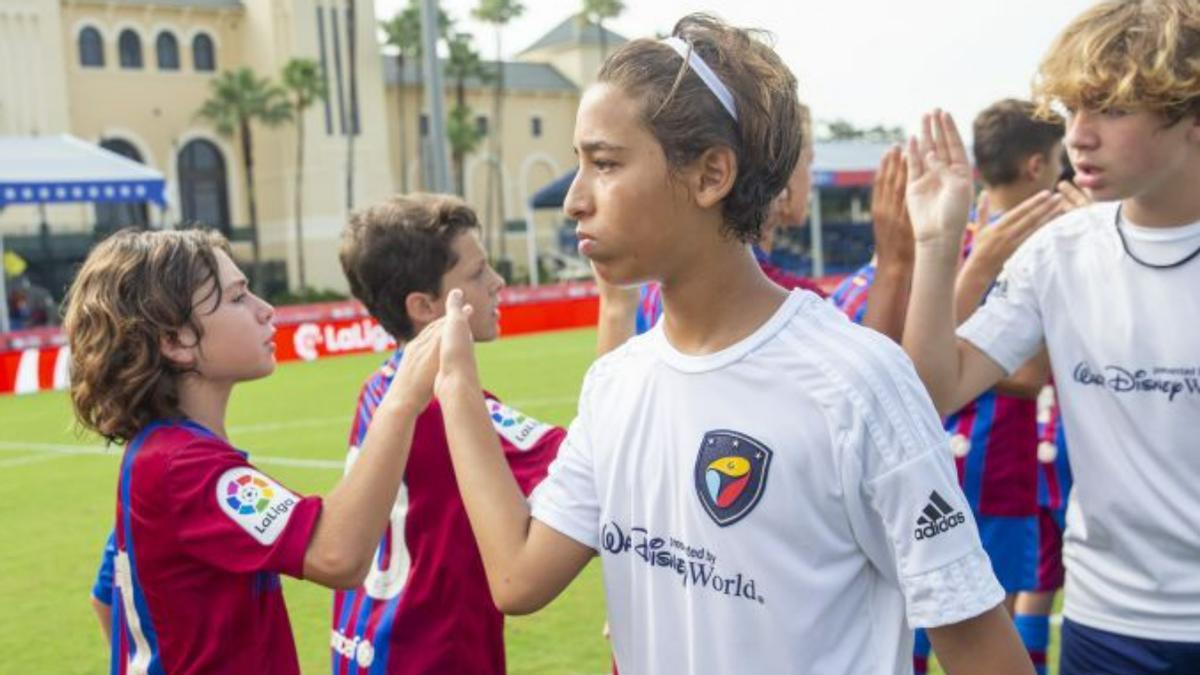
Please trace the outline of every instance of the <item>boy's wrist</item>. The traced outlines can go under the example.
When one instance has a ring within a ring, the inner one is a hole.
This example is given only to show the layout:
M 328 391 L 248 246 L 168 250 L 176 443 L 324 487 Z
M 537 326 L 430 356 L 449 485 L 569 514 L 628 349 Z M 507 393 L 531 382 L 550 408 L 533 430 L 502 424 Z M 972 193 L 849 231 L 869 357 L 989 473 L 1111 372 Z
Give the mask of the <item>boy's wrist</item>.
M 933 264 L 944 265 L 948 264 L 951 268 L 956 268 L 961 254 L 961 237 L 957 239 L 950 237 L 935 237 L 921 239 L 916 242 L 915 249 L 916 264 L 921 265 Z

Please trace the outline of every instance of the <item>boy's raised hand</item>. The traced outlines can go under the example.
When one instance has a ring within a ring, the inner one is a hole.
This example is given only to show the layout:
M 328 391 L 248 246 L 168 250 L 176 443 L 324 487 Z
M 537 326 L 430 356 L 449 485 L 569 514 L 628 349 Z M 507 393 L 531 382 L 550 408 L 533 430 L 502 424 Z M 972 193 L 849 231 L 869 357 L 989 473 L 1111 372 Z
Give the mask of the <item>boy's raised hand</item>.
M 1004 264 L 1026 239 L 1043 226 L 1064 212 L 1065 202 L 1064 197 L 1056 193 L 1042 191 L 1030 197 L 1014 208 L 1006 212 L 994 223 L 989 222 L 990 215 L 987 194 L 981 196 L 977 210 L 976 222 L 971 225 L 976 233 L 968 263 L 986 272 L 987 276 L 993 279 L 999 274 Z
M 907 154 L 908 179 L 906 194 L 907 204 L 917 243 L 939 243 L 957 255 L 963 231 L 968 220 L 973 193 L 971 167 L 967 159 L 965 147 L 951 116 L 946 111 L 936 110 L 923 116 L 920 141 L 910 137 Z
M 404 346 L 403 357 L 392 385 L 388 390 L 386 398 L 415 408 L 417 412 L 425 410 L 433 396 L 434 382 L 438 372 L 440 344 L 442 339 L 442 325 L 444 317 L 430 323 L 413 339 Z
M 894 260 L 911 266 L 914 254 L 913 227 L 907 210 L 906 199 L 907 168 L 901 150 L 896 146 L 888 150 L 881 161 L 872 189 L 871 212 L 876 252 L 881 259 Z
M 440 365 L 437 384 L 439 389 L 453 379 L 478 387 L 478 377 L 473 347 L 474 341 L 469 322 L 469 318 L 475 309 L 465 303 L 462 291 L 456 288 L 449 291 L 446 301 L 446 314 L 441 320 L 440 332 L 441 336 Z

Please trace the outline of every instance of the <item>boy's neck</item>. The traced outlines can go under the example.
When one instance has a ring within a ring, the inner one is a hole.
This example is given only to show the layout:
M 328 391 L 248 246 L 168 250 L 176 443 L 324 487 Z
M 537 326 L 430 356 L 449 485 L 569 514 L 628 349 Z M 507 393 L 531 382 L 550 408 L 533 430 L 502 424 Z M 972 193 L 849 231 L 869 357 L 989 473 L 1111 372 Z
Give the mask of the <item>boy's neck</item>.
M 726 241 L 718 245 L 705 247 L 699 258 L 690 258 L 680 272 L 662 280 L 664 330 L 671 345 L 685 354 L 702 355 L 718 352 L 749 336 L 771 317 L 787 297 L 787 292 L 766 278 L 747 245 Z
M 1011 210 L 1038 192 L 1037 186 L 1022 182 L 993 186 L 986 186 L 990 208 L 993 213 L 1002 213 Z
M 232 385 L 224 383 L 218 383 L 189 374 L 182 377 L 179 383 L 179 409 L 185 417 L 198 423 L 222 438 L 228 440 L 228 435 L 225 428 L 225 417 Z
M 1200 221 L 1200 154 L 1197 154 L 1189 164 L 1153 189 L 1123 200 L 1122 205 L 1123 218 L 1132 223 L 1142 227 L 1165 228 L 1185 226 Z

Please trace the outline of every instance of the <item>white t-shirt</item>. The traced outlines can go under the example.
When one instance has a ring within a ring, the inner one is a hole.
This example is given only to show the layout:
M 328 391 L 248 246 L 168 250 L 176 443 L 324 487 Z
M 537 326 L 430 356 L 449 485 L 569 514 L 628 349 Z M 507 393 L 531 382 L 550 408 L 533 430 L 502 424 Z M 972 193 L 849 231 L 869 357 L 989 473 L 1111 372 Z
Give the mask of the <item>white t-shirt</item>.
M 1075 482 L 1068 509 L 1063 555 L 1067 573 L 1064 615 L 1079 623 L 1123 635 L 1170 641 L 1200 641 L 1200 258 L 1174 269 L 1156 270 L 1138 264 L 1124 252 L 1115 225 L 1115 202 L 1072 211 L 1031 237 L 1009 261 L 994 292 L 958 333 L 1010 372 L 1031 357 L 1044 341 L 1050 352 Z M 1200 246 L 1199 224 L 1167 230 L 1123 226 L 1128 245 L 1140 259 L 1157 264 L 1179 260 Z
M 771 319 L 745 340 L 709 356 L 687 356 L 670 347 L 661 324 L 594 363 L 585 380 L 576 417 L 548 477 L 531 497 L 534 518 L 601 553 L 615 660 L 622 673 L 911 673 L 912 626 L 935 627 L 977 616 L 1003 600 L 957 480 L 944 433 L 926 392 L 902 351 L 881 335 L 855 325 L 810 292 L 794 291 Z

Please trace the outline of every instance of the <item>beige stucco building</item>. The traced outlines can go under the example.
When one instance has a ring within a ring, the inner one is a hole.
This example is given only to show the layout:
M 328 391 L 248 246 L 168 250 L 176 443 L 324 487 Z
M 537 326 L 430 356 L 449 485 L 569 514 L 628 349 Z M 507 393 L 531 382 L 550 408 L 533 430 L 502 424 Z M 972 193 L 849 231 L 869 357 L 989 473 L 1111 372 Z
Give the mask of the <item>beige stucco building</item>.
M 356 34 L 358 134 L 355 138 L 353 204 L 361 205 L 422 184 L 423 89 L 413 63 L 402 73 L 379 46 L 372 3 L 361 1 L 352 27 L 343 0 L 5 0 L 0 5 L 0 135 L 30 136 L 68 133 L 132 157 L 161 172 L 167 181 L 168 208 L 53 204 L 44 208 L 15 206 L 0 214 L 0 232 L 14 240 L 37 234 L 44 216 L 53 234 L 86 235 L 132 219 L 169 227 L 196 220 L 236 231 L 248 223 L 248 200 L 238 139 L 222 137 L 196 115 L 216 74 L 245 66 L 278 82 L 283 65 L 292 57 L 312 58 L 323 65 L 330 96 L 305 112 L 304 245 L 308 286 L 345 289 L 336 258 L 336 242 L 347 213 L 346 176 L 348 135 L 351 131 L 348 30 Z M 503 244 L 493 236 L 493 253 L 507 252 L 521 277 L 525 272 L 525 236 L 521 230 L 529 197 L 540 187 L 575 166 L 569 142 L 581 88 L 589 82 L 600 62 L 599 31 L 571 16 L 503 67 L 507 86 L 501 129 L 492 120 L 492 87 L 484 82 L 467 82 L 467 100 L 482 130 L 503 135 L 503 205 L 510 232 Z M 255 126 L 253 152 L 262 254 L 293 287 L 297 284 L 297 244 L 295 232 L 296 127 L 289 123 L 273 130 Z M 483 214 L 488 201 L 488 172 L 495 163 L 487 138 L 465 161 L 465 197 Z M 555 248 L 560 215 L 551 211 L 534 214 L 539 249 Z M 248 261 L 249 245 L 238 241 L 236 251 Z M 446 110 L 453 105 L 452 83 L 447 81 Z M 606 32 L 609 48 L 624 39 Z M 403 147 L 400 119 L 404 107 Z

